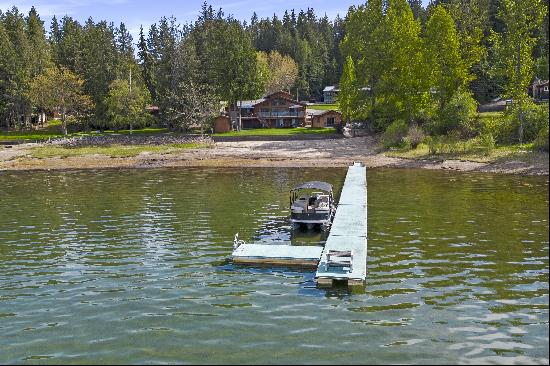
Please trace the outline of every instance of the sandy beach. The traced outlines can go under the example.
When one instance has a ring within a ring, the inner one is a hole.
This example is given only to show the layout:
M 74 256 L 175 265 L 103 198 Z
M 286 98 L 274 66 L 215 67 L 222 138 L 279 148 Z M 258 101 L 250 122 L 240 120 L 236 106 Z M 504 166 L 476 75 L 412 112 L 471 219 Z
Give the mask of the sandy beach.
M 31 157 L 30 151 L 41 144 L 23 144 L 10 147 L 0 147 L 0 170 L 40 170 L 120 168 L 181 167 L 327 167 L 344 167 L 355 161 L 363 162 L 367 167 L 412 168 L 433 169 L 531 175 L 548 175 L 548 153 L 527 153 L 519 159 L 506 158 L 488 163 L 458 160 L 447 160 L 435 157 L 426 159 L 405 159 L 388 156 L 378 151 L 376 141 L 371 137 L 284 141 L 247 141 L 213 142 L 210 148 L 191 149 L 173 153 L 164 154 L 145 152 L 132 157 L 109 157 L 99 154 L 62 158 L 58 157 L 40 158 Z

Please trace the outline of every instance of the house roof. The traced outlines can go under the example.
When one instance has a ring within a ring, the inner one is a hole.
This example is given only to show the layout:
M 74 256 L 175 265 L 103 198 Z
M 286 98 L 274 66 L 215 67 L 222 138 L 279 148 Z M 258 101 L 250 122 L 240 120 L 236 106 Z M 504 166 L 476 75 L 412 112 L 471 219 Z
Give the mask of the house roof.
M 283 91 L 278 91 L 265 96 L 266 97 L 254 100 L 245 100 L 237 102 L 237 106 L 241 108 L 245 108 L 249 109 L 273 97 L 285 99 L 296 103 L 288 108 L 298 108 L 306 106 L 304 103 L 300 102 L 294 100 L 291 94 Z
M 329 91 L 339 92 L 340 90 L 338 86 L 326 86 L 323 90 L 323 92 L 331 92 Z M 368 86 L 363 87 L 359 88 L 360 91 L 369 91 L 372 89 Z
M 326 86 L 323 90 L 323 92 L 338 91 L 339 91 L 339 88 L 337 86 L 331 85 L 333 86 Z
M 315 116 L 315 117 L 324 115 L 325 114 L 332 112 L 334 113 L 341 114 L 340 112 L 333 110 L 320 110 L 312 109 L 307 111 L 307 113 L 311 116 Z
M 254 108 L 255 105 L 265 101 L 265 98 L 260 98 L 262 99 L 252 100 L 245 100 L 237 102 L 237 105 L 242 108 Z

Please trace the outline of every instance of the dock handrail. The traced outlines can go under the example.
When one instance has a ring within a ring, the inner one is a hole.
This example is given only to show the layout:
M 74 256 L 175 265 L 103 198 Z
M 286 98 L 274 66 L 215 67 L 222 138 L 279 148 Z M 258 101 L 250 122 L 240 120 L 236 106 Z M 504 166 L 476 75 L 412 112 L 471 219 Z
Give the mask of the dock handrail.
M 236 249 L 241 245 L 246 243 L 245 242 L 244 240 L 239 240 L 239 233 L 236 233 L 234 237 L 233 248 Z

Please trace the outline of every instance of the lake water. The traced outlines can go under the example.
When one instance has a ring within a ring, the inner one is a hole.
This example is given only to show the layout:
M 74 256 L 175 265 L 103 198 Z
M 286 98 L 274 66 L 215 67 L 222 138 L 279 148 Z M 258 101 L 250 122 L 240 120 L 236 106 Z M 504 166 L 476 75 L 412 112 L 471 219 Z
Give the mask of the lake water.
M 247 169 L 175 169 L 0 173 L 0 363 L 444 363 L 549 363 L 549 241 L 548 178 L 415 170 L 368 170 L 368 274 L 365 288 L 351 292 L 345 288 L 317 289 L 312 270 L 235 267 L 229 260 L 236 231 L 244 241 L 291 241 L 296 245 L 318 245 L 324 238 L 317 234 L 291 233 L 288 221 L 289 188 L 308 179 L 333 182 L 337 196 L 345 179 L 346 169 Z

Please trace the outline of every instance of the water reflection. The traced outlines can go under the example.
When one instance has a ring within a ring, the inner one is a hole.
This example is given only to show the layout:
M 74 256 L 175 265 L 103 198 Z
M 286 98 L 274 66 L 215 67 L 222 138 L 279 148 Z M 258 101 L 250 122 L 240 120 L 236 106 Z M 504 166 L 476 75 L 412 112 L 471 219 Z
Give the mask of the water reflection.
M 0 286 L 0 363 L 265 363 L 267 355 L 277 363 L 548 363 L 548 178 L 505 176 L 407 170 L 372 170 L 368 172 L 369 209 L 368 274 L 366 287 L 352 292 L 343 286 L 325 290 L 316 288 L 313 271 L 284 268 L 259 268 L 235 266 L 228 261 L 235 232 L 248 242 L 261 240 L 287 242 L 297 245 L 320 245 L 326 238 L 324 234 L 291 230 L 288 221 L 288 189 L 305 180 L 331 181 L 338 197 L 346 169 L 162 169 L 158 170 L 105 170 L 89 172 L 2 173 L 0 180 Z

